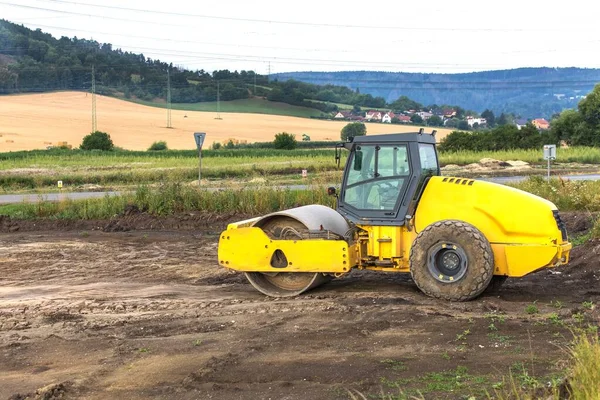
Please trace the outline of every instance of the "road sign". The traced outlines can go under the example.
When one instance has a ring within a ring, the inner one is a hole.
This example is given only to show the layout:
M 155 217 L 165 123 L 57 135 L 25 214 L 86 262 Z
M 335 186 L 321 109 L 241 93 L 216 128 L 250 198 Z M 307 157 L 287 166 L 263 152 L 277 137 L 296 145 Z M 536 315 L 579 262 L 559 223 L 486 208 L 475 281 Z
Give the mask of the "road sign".
M 556 159 L 556 145 L 544 145 L 543 147 L 544 159 L 547 160 L 552 160 Z
M 198 150 L 201 150 L 206 134 L 207 133 L 199 132 L 195 132 L 194 135 L 195 140 Z
M 63 181 L 59 180 L 57 183 L 58 188 L 62 188 L 63 186 Z
M 556 158 L 556 145 L 552 144 L 550 145 L 544 145 L 543 148 L 543 156 L 546 161 L 547 159 L 547 179 L 549 182 L 550 178 L 550 166 L 551 160 L 557 159 Z
M 207 133 L 201 132 L 195 132 L 194 134 L 194 138 L 197 146 L 199 157 L 199 172 L 198 177 L 199 177 L 198 181 L 198 185 L 200 186 L 201 180 L 201 164 L 202 166 L 201 157 L 201 151 L 202 147 L 206 134 Z

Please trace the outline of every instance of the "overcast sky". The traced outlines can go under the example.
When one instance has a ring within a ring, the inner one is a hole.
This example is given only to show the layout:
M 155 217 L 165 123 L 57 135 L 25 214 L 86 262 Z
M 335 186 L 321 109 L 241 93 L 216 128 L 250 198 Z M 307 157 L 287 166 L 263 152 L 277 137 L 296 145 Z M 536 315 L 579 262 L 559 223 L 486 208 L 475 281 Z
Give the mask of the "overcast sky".
M 600 67 L 600 25 L 597 21 L 600 5 L 593 0 L 550 1 L 473 1 L 469 0 L 413 2 L 383 0 L 370 2 L 332 1 L 319 0 L 290 1 L 174 0 L 165 1 L 131 0 L 0 0 L 0 17 L 34 29 L 39 28 L 57 37 L 63 36 L 84 38 L 111 43 L 116 47 L 194 69 L 254 70 L 263 74 L 270 72 L 365 70 L 450 73 L 537 66 L 560 67 Z

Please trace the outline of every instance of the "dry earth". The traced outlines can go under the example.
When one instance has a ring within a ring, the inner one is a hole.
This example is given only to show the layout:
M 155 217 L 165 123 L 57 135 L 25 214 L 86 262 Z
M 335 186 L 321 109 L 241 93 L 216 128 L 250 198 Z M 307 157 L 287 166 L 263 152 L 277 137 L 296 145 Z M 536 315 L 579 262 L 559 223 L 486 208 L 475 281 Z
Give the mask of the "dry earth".
M 397 385 L 412 393 L 421 389 L 427 398 L 457 399 L 489 389 L 512 369 L 517 379 L 533 376 L 544 382 L 551 376 L 560 376 L 565 367 L 564 345 L 570 340 L 568 325 L 577 325 L 573 317 L 580 311 L 588 323 L 598 324 L 598 311 L 582 308 L 582 301 L 600 301 L 598 258 L 600 244 L 592 242 L 574 249 L 572 265 L 556 271 L 543 271 L 520 280 L 509 281 L 497 295 L 488 294 L 468 303 L 443 302 L 422 295 L 407 276 L 357 272 L 295 299 L 269 299 L 253 290 L 240 275 L 222 270 L 215 261 L 218 233 L 232 216 L 190 215 L 160 219 L 137 215 L 106 221 L 59 223 L 55 221 L 29 222 L 0 219 L 0 399 L 51 398 L 104 399 L 349 399 L 347 388 L 377 397 L 381 391 L 398 394 Z M 582 214 L 565 214 L 571 234 L 589 229 L 589 217 Z M 535 301 L 540 313 L 528 314 L 524 310 Z M 548 319 L 554 312 L 560 320 L 557 324 Z
M 215 119 L 215 113 L 172 110 L 173 129 L 166 129 L 166 109 L 144 106 L 104 96 L 97 96 L 97 117 L 98 129 L 109 133 L 116 146 L 131 150 L 146 150 L 154 141 L 165 140 L 172 149 L 195 149 L 192 133 L 198 131 L 207 132 L 206 145 L 232 138 L 252 142 L 273 140 L 275 134 L 283 131 L 295 134 L 299 139 L 304 132 L 314 140 L 336 140 L 346 122 L 312 120 L 314 119 L 270 115 L 241 113 L 221 113 L 222 120 Z M 80 92 L 58 92 L 54 93 L 0 96 L 0 152 L 20 150 L 43 149 L 49 145 L 64 141 L 76 147 L 91 129 L 91 95 Z M 414 127 L 384 124 L 367 124 L 369 134 L 416 131 Z M 447 129 L 438 129 L 438 135 L 440 139 L 451 131 Z

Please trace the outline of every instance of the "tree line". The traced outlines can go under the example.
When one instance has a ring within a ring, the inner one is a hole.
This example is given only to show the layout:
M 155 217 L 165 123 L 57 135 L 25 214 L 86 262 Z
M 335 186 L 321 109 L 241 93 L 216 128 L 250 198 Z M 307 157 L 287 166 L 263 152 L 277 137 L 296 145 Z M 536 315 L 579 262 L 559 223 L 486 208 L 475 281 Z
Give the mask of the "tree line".
M 294 80 L 278 81 L 252 71 L 237 71 L 221 70 L 209 72 L 202 69 L 193 71 L 139 54 L 116 49 L 110 44 L 75 37 L 71 38 L 64 36 L 58 39 L 39 29 L 35 30 L 0 19 L 0 94 L 62 90 L 90 90 L 92 83 L 92 69 L 95 69 L 96 91 L 100 94 L 151 101 L 167 97 L 168 80 L 170 79 L 171 99 L 173 103 L 189 103 L 215 101 L 219 98 L 224 101 L 244 99 L 254 96 L 263 97 L 269 100 L 318 109 L 326 113 L 338 111 L 337 103 L 373 108 L 388 108 L 396 110 L 421 109 L 422 105 L 411 100 L 404 96 L 389 105 L 384 98 L 361 93 L 343 86 L 310 84 Z

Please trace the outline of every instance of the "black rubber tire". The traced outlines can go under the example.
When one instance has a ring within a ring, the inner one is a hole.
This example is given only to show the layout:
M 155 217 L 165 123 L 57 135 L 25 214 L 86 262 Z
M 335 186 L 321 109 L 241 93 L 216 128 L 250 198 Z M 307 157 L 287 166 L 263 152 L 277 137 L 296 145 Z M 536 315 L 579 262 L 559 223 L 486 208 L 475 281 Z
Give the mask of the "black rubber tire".
M 254 288 L 266 295 L 273 297 L 294 297 L 312 289 L 327 283 L 332 280 L 332 276 L 319 273 L 285 272 L 283 271 L 272 276 L 258 272 L 246 272 L 245 276 Z M 289 217 L 276 217 L 258 225 L 268 236 L 274 239 L 280 239 L 295 240 L 302 239 L 300 235 L 308 230 L 301 222 Z M 293 287 L 294 280 L 298 281 L 299 286 Z M 294 230 L 284 233 L 287 227 Z M 286 287 L 285 282 L 293 284 Z
M 494 295 L 498 293 L 501 289 L 503 285 L 509 277 L 502 275 L 494 275 L 486 289 L 484 290 L 484 294 L 490 295 Z
M 431 224 L 419 233 L 412 245 L 410 253 L 410 270 L 412 278 L 420 290 L 427 295 L 437 298 L 452 301 L 466 301 L 476 298 L 487 288 L 493 276 L 494 268 L 494 258 L 490 244 L 479 230 L 470 224 L 456 220 L 444 220 Z M 429 250 L 446 241 L 454 243 L 462 249 L 466 255 L 467 261 L 466 273 L 460 279 L 454 282 L 441 282 L 434 277 L 428 268 Z

